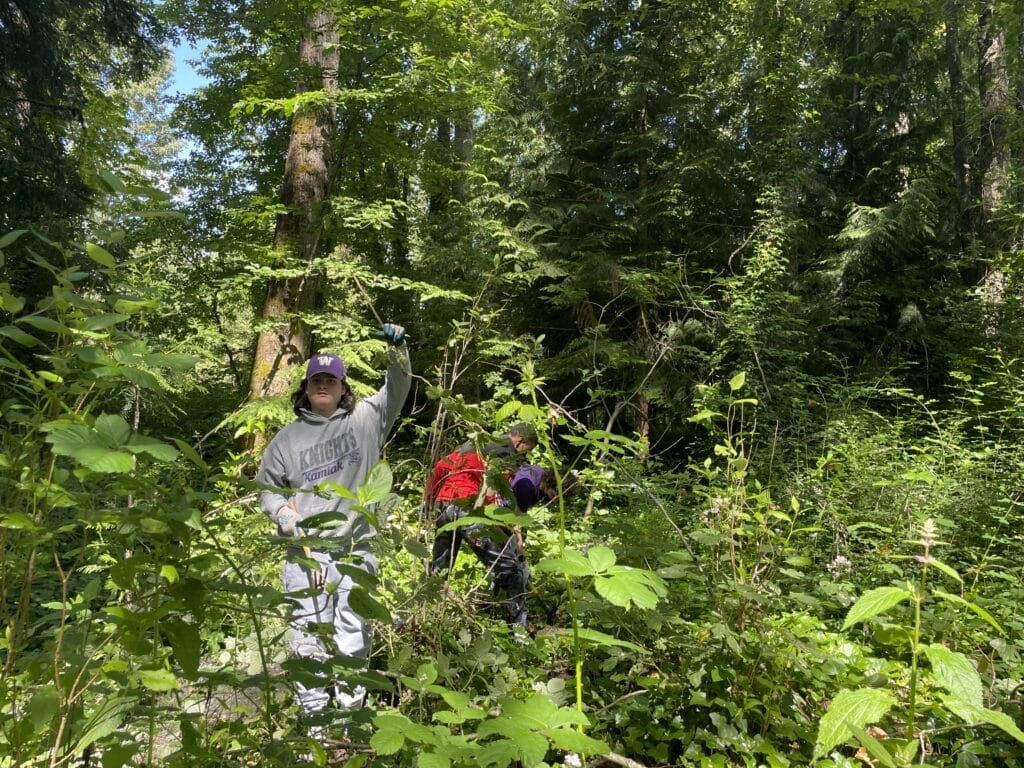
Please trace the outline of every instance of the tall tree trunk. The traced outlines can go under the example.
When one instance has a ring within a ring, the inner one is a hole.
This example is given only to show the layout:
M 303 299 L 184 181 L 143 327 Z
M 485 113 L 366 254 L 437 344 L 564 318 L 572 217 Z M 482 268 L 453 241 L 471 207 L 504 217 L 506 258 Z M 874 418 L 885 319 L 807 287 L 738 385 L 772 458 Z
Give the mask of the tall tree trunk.
M 956 193 L 956 211 L 957 233 L 961 246 L 966 245 L 965 234 L 974 229 L 968 220 L 971 208 L 968 172 L 969 168 L 968 149 L 968 126 L 966 112 L 962 63 L 960 48 L 960 0 L 946 0 L 946 24 L 945 45 L 950 94 L 952 121 L 951 131 L 952 137 L 953 170 Z
M 993 1 L 984 3 L 978 22 L 978 42 L 979 46 L 978 79 L 982 117 L 977 155 L 972 166 L 976 175 L 973 182 L 973 193 L 979 206 L 978 235 L 985 252 L 981 254 L 983 261 L 979 266 L 979 275 L 986 299 L 992 303 L 999 303 L 1002 291 L 1002 276 L 993 273 L 989 266 L 989 259 L 998 254 L 1006 244 L 999 223 L 994 218 L 1004 199 L 1008 176 L 1008 155 L 1006 141 L 1008 133 L 1007 114 L 1009 95 L 1009 83 L 1006 62 L 1006 31 L 997 26 Z
M 1015 121 L 1018 131 L 1024 124 L 1024 29 L 1018 33 L 1016 51 L 1015 111 Z M 1018 177 L 1024 170 L 1024 142 L 1013 142 L 1012 153 L 1013 163 Z M 1024 183 L 1018 180 L 1015 193 L 1015 197 L 1018 207 L 1024 209 Z M 1018 226 L 1014 236 L 1015 240 L 1015 245 L 1018 249 L 1024 246 L 1024 228 Z
M 453 126 L 450 120 L 441 117 L 438 122 L 435 133 L 435 139 L 437 147 L 437 161 L 439 165 L 447 160 L 451 154 Z M 431 215 L 443 214 L 447 209 L 451 195 L 451 191 L 447 184 L 439 179 L 430 194 L 428 202 L 428 210 Z
M 277 217 L 273 247 L 291 263 L 308 264 L 317 256 L 322 228 L 323 206 L 329 191 L 332 163 L 331 143 L 336 129 L 336 108 L 330 105 L 303 108 L 293 116 L 280 200 L 287 209 Z M 269 282 L 260 315 L 263 328 L 258 334 L 249 390 L 250 399 L 281 394 L 287 389 L 287 371 L 302 363 L 309 351 L 310 333 L 302 318 L 304 312 L 317 304 L 320 277 L 308 271 L 298 277 L 274 277 Z M 330 92 L 337 90 L 339 60 L 338 51 L 339 37 L 335 15 L 325 10 L 312 10 L 304 18 L 304 34 L 300 49 L 300 71 L 297 93 L 319 90 Z
M 986 245 L 997 245 L 998 235 L 991 223 L 991 215 L 1002 201 L 1005 190 L 1007 167 L 1006 139 L 1007 135 L 1006 111 L 1009 97 L 1009 86 L 1006 62 L 1006 31 L 996 27 L 992 2 L 987 2 L 978 21 L 979 41 L 978 82 L 982 114 L 978 153 L 974 166 L 976 170 L 975 188 L 983 208 L 982 235 Z
M 467 198 L 466 178 L 472 158 L 473 144 L 473 133 L 472 118 L 466 114 L 455 121 L 454 130 L 454 142 L 453 149 L 457 176 L 452 188 L 452 198 L 460 202 L 465 202 Z

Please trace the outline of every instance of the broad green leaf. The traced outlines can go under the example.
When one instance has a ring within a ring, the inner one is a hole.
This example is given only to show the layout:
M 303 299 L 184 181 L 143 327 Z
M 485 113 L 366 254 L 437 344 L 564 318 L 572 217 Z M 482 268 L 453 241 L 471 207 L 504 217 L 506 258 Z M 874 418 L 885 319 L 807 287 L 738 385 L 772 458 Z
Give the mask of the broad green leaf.
M 94 428 L 96 432 L 104 437 L 108 439 L 110 445 L 122 445 L 128 440 L 132 433 L 131 428 L 125 419 L 119 415 L 115 414 L 101 414 L 95 420 Z
M 23 229 L 9 231 L 0 238 L 0 250 L 10 245 L 23 235 L 27 233 L 30 230 L 24 229 Z
M 847 723 L 851 723 L 861 728 L 879 720 L 888 712 L 895 702 L 895 698 L 884 690 L 867 688 L 855 690 L 842 690 L 837 694 L 820 722 L 814 752 L 815 759 L 825 754 L 835 746 L 848 740 L 852 736 Z
M 81 734 L 72 751 L 76 755 L 80 754 L 92 743 L 109 735 L 119 728 L 124 718 L 124 714 L 132 704 L 131 700 L 114 697 L 103 698 L 97 709 L 91 712 L 81 730 Z
M 731 379 L 729 383 L 730 390 L 734 392 L 742 388 L 745 382 L 745 372 L 740 372 Z
M 85 245 L 86 252 L 90 259 L 104 267 L 113 268 L 116 262 L 113 256 L 106 249 L 88 241 Z
M 874 617 L 888 610 L 898 604 L 913 597 L 908 590 L 896 587 L 880 587 L 863 594 L 850 609 L 842 627 L 844 630 L 858 623 Z
M 565 550 L 563 558 L 550 558 L 542 560 L 535 565 L 534 570 L 540 572 L 560 573 L 572 577 L 592 576 L 594 572 L 593 567 L 589 560 L 580 553 L 574 550 Z
M 179 687 L 177 681 L 173 674 L 168 670 L 160 668 L 161 669 L 148 669 L 140 670 L 138 674 L 141 684 L 150 690 L 159 691 L 168 691 L 175 690 Z
M 946 601 L 965 607 L 973 612 L 992 626 L 996 631 L 1005 636 L 1006 632 L 992 615 L 984 609 L 972 602 L 968 601 L 957 595 L 938 590 L 934 590 L 932 594 L 937 597 Z
M 570 728 L 558 728 L 546 731 L 554 747 L 565 751 L 593 755 L 601 755 L 608 754 L 611 750 L 605 743 Z
M 184 677 L 189 680 L 195 680 L 198 675 L 202 644 L 199 629 L 194 625 L 179 619 L 165 619 L 160 625 L 161 630 L 167 638 L 171 646 L 175 660 L 182 671 Z
M 5 283 L 0 283 L 0 308 L 9 314 L 16 314 L 25 308 L 25 299 L 19 296 L 14 296 L 10 291 L 10 287 Z
M 521 757 L 514 740 L 507 739 L 498 739 L 484 744 L 479 753 L 478 765 L 487 766 L 508 766 Z
M 423 751 L 417 757 L 417 768 L 450 768 L 451 764 L 451 760 L 444 754 L 437 752 Z
M 145 453 L 160 461 L 169 462 L 175 460 L 178 456 L 178 450 L 173 446 L 155 438 L 139 434 L 134 434 L 130 438 L 126 446 L 127 450 L 135 454 Z
M 931 557 L 928 561 L 928 566 L 936 568 L 960 584 L 963 581 L 959 574 L 951 567 L 939 560 Z
M 505 403 L 498 410 L 495 415 L 494 419 L 496 423 L 502 423 L 511 417 L 512 415 L 517 413 L 522 404 L 518 401 L 513 400 Z
M 9 325 L 0 328 L 0 336 L 8 338 L 22 346 L 27 347 L 37 346 L 41 343 L 38 339 L 21 329 L 14 326 Z
M 39 731 L 50 724 L 58 713 L 59 703 L 56 688 L 51 685 L 47 685 L 36 690 L 31 697 L 28 708 L 28 718 L 35 731 Z
M 405 742 L 405 738 L 402 731 L 396 728 L 389 728 L 385 729 L 378 726 L 378 730 L 371 736 L 370 745 L 378 755 L 388 755 L 397 753 L 403 746 Z
M 916 739 L 902 740 L 904 742 L 898 747 L 897 754 L 902 764 L 907 765 L 912 764 L 917 754 L 920 744 L 919 740 L 915 738 Z
M 40 527 L 35 522 L 22 512 L 11 512 L 0 516 L 0 527 L 12 529 L 36 530 Z
M 349 605 L 356 613 L 365 618 L 379 621 L 389 625 L 393 621 L 389 611 L 374 598 L 367 589 L 358 585 L 354 585 L 349 594 Z
M 956 698 L 978 707 L 983 707 L 983 684 L 979 674 L 968 658 L 963 654 L 952 650 L 940 644 L 932 644 L 925 647 L 924 651 L 932 668 L 933 674 L 937 682 Z
M 696 423 L 703 422 L 709 422 L 714 418 L 721 417 L 722 414 L 707 409 L 703 409 L 692 416 L 688 417 L 687 421 Z
M 657 604 L 659 597 L 651 588 L 643 573 L 626 571 L 613 574 L 602 574 L 595 577 L 594 586 L 598 594 L 615 605 L 626 608 L 633 604 L 642 609 L 648 610 L 654 608 Z
M 302 528 L 307 532 L 315 530 L 330 530 L 349 523 L 349 513 L 344 510 L 337 510 L 318 513 L 305 518 L 302 524 Z
M 317 492 L 324 492 L 335 495 L 347 500 L 357 501 L 357 496 L 347 488 L 337 483 L 328 481 L 321 484 L 317 487 Z
M 88 330 L 93 331 L 97 331 L 113 327 L 119 323 L 129 319 L 129 315 L 110 313 L 90 317 L 86 319 L 83 325 Z
M 30 315 L 18 319 L 18 323 L 23 323 L 45 332 L 61 335 L 70 334 L 70 329 L 61 323 L 48 317 L 40 315 Z
M 506 702 L 502 714 L 495 718 L 481 722 L 476 733 L 482 738 L 493 735 L 505 736 L 508 741 L 515 746 L 515 755 L 526 765 L 537 765 L 542 761 L 549 747 L 548 738 L 530 729 L 529 725 L 521 720 L 517 715 L 510 715 L 504 711 L 510 702 Z
M 144 517 L 139 520 L 139 526 L 143 532 L 156 535 L 169 533 L 170 529 L 166 522 L 158 518 L 150 517 Z
M 639 653 L 646 653 L 646 649 L 634 643 L 616 638 L 600 631 L 582 627 L 577 630 L 580 639 L 597 646 L 617 647 L 626 648 Z M 553 634 L 571 637 L 573 632 L 568 629 L 553 630 Z
M 470 696 L 460 691 L 454 691 L 446 689 L 441 689 L 440 694 L 446 703 L 454 709 L 458 709 L 466 707 L 470 705 L 472 701 Z
M 109 378 L 120 379 L 136 385 L 142 389 L 149 391 L 159 391 L 167 389 L 166 385 L 155 375 L 150 371 L 125 365 L 117 365 L 113 366 L 104 366 L 94 369 L 92 373 L 98 378 Z
M 616 563 L 616 555 L 610 548 L 602 546 L 597 546 L 589 549 L 586 556 L 592 565 L 595 572 L 605 571 Z
M 0 304 L 3 310 L 13 315 L 21 312 L 25 305 L 25 299 L 19 296 L 15 296 L 9 292 L 10 288 L 8 284 L 0 284 Z M 2 257 L 0 257 L 0 262 L 2 262 Z
M 1024 734 L 1011 717 L 1003 712 L 985 709 L 980 714 L 979 720 L 996 726 L 1020 742 L 1024 742 Z
M 209 468 L 207 464 L 193 446 L 185 441 L 177 438 L 172 438 L 175 444 L 184 456 L 193 464 L 197 467 L 203 470 L 208 470 Z
M 131 454 L 93 446 L 85 446 L 69 455 L 85 467 L 94 471 L 107 474 L 126 474 L 134 470 L 134 462 Z
M 1024 742 L 1024 734 L 1012 718 L 1002 712 L 990 710 L 972 704 L 952 696 L 943 696 L 943 702 L 948 709 L 969 724 L 982 722 L 994 725 L 1020 742 Z
M 910 470 L 903 473 L 900 478 L 915 481 L 920 481 L 930 485 L 934 484 L 938 478 L 933 472 L 925 470 Z
M 319 768 L 324 768 L 327 764 L 327 756 L 326 751 L 318 739 L 311 736 L 307 736 L 306 741 L 306 747 L 309 751 L 308 758 L 313 765 Z
M 380 502 L 386 499 L 390 493 L 393 483 L 393 476 L 389 466 L 386 462 L 380 461 L 369 472 L 367 478 L 358 490 L 358 497 L 361 504 L 368 505 Z
M 458 725 L 464 723 L 469 719 L 466 715 L 464 710 L 435 710 L 431 716 L 436 722 L 448 725 Z
M 119 298 L 114 302 L 113 307 L 114 311 L 120 313 L 131 314 L 143 311 L 149 309 L 158 309 L 158 304 L 156 300 L 143 300 Z
M 392 730 L 403 731 L 412 726 L 412 722 L 404 715 L 394 710 L 384 710 L 377 713 L 373 718 L 374 727 L 378 730 Z
M 45 440 L 50 443 L 55 454 L 69 456 L 85 467 L 101 473 L 128 473 L 135 467 L 131 454 L 116 450 L 110 443 L 93 430 L 83 425 L 71 424 L 54 426 L 48 425 L 49 433 Z
M 547 738 L 541 734 L 529 732 L 519 737 L 516 742 L 521 761 L 526 766 L 536 766 L 542 764 L 549 747 L 549 743 Z
M 533 728 L 542 728 L 552 724 L 553 717 L 558 713 L 559 708 L 545 695 L 534 693 L 524 700 L 510 699 L 503 699 L 501 703 L 501 716 L 490 721 L 491 725 L 499 724 L 510 721 L 522 726 Z M 511 734 L 519 731 L 503 731 Z
M 425 686 L 433 685 L 437 680 L 439 673 L 437 668 L 433 662 L 426 662 L 417 666 L 416 679 Z
M 544 411 L 529 403 L 524 403 L 519 406 L 517 415 L 518 421 L 533 424 L 543 420 L 547 415 Z
M 123 181 L 111 171 L 105 169 L 100 171 L 98 175 L 109 191 L 115 194 L 124 194 L 127 190 Z

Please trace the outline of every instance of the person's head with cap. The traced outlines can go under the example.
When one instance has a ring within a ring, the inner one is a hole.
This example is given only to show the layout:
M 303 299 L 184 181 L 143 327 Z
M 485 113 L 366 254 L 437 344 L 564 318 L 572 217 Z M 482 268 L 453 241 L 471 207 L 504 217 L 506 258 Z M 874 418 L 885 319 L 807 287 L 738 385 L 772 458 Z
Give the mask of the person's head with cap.
M 339 357 L 331 353 L 320 353 L 311 357 L 306 368 L 306 375 L 298 389 L 293 395 L 293 409 L 298 416 L 303 409 L 327 417 L 332 415 L 340 408 L 349 413 L 353 410 L 355 403 L 354 397 L 347 382 L 345 365 Z

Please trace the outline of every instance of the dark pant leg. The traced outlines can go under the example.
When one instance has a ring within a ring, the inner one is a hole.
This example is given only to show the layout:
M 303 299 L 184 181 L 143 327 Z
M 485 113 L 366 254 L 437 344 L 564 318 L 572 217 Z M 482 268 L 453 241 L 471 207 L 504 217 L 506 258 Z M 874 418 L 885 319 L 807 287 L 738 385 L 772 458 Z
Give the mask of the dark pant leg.
M 459 553 L 460 545 L 463 538 L 462 529 L 456 529 L 441 532 L 436 534 L 433 544 L 431 560 L 428 567 L 430 575 L 434 575 L 444 572 L 449 572 Z M 435 528 L 439 528 L 446 524 L 464 517 L 466 513 L 455 504 L 442 504 L 434 505 L 438 512 L 435 522 Z
M 507 620 L 510 625 L 525 626 L 527 621 L 527 604 L 528 568 L 514 536 L 510 535 L 502 546 L 498 546 L 489 536 L 474 536 L 470 526 L 465 529 L 468 543 L 477 557 L 491 573 L 496 589 L 506 591 L 506 608 Z

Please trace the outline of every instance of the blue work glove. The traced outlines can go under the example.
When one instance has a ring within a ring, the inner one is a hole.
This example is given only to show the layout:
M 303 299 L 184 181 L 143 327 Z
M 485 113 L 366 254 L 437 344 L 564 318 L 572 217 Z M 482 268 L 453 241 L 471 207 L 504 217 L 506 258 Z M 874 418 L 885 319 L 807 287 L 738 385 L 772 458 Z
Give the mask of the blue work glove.
M 405 343 L 405 330 L 403 326 L 386 322 L 377 333 L 377 336 L 384 338 L 389 343 L 396 346 L 401 345 Z
M 301 517 L 292 504 L 290 503 L 279 509 L 275 518 L 282 536 L 291 537 L 302 537 L 302 531 L 298 524 L 301 520 Z

